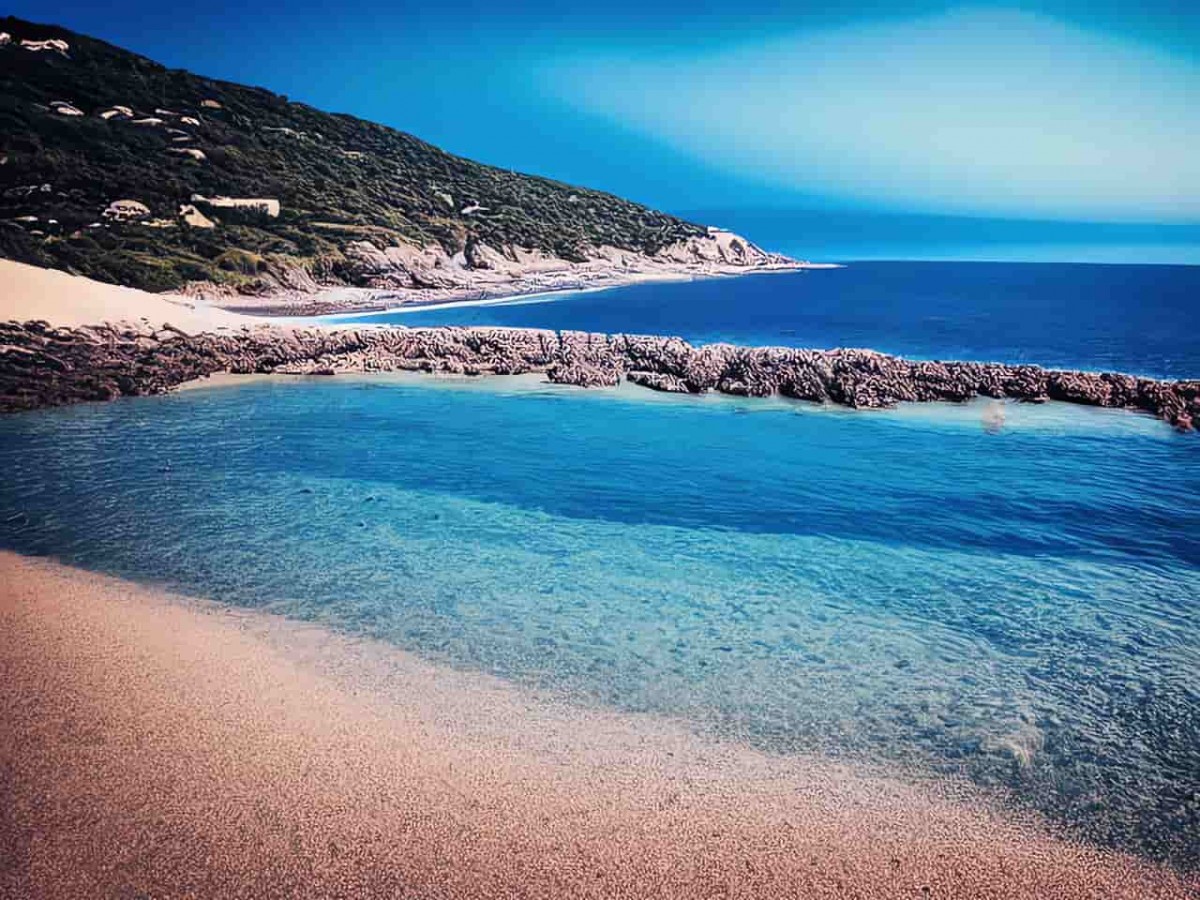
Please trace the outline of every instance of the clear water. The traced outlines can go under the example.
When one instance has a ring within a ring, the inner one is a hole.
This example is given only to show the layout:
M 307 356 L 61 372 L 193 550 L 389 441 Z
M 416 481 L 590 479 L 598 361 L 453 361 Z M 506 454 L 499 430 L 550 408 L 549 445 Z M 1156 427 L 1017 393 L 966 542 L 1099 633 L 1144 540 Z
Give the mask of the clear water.
M 380 637 L 431 658 L 567 693 L 580 701 L 684 718 L 698 728 L 784 752 L 801 750 L 902 761 L 923 771 L 962 773 L 1093 838 L 1188 866 L 1200 863 L 1200 440 L 1138 415 L 1056 406 L 1009 406 L 1004 430 L 989 434 L 981 425 L 982 407 L 916 407 L 889 413 L 852 413 L 777 401 L 665 397 L 633 388 L 588 392 L 521 379 L 451 380 L 413 378 L 271 382 L 11 416 L 0 420 L 0 545 Z
M 691 341 L 811 347 L 866 347 L 911 357 L 1028 363 L 1175 378 L 1200 378 L 1200 266 L 880 262 L 853 262 L 845 268 L 686 283 L 664 283 L 512 303 L 384 314 L 336 321 L 422 325 L 498 325 L 681 336 Z

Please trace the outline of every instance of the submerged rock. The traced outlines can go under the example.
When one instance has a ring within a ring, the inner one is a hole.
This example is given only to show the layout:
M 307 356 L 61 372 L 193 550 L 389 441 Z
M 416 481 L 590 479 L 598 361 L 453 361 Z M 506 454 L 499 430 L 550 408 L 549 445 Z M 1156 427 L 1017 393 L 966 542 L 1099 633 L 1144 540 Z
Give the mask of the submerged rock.
M 551 382 L 586 387 L 609 387 L 619 385 L 621 378 L 620 370 L 614 367 L 575 362 L 577 363 L 559 363 L 552 366 L 547 370 L 547 377 Z
M 632 371 L 627 373 L 626 378 L 631 382 L 654 390 L 671 393 L 690 393 L 689 389 L 686 383 L 676 375 L 642 371 Z

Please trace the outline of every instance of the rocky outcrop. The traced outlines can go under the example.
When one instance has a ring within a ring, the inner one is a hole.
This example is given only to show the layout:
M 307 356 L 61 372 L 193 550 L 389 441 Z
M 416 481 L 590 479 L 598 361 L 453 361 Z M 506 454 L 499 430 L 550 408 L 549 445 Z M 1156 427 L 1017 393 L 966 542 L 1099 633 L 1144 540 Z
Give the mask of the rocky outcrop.
M 302 374 L 364 373 L 408 370 L 476 375 L 542 372 L 553 382 L 589 387 L 617 385 L 622 379 L 659 391 L 695 393 L 710 391 L 757 397 L 774 395 L 857 408 L 887 407 L 902 402 L 963 401 L 979 396 L 1035 402 L 1048 400 L 1145 411 L 1185 431 L 1200 420 L 1200 381 L 1162 381 L 1112 373 L 1099 374 L 990 363 L 913 361 L 862 349 L 815 350 L 718 344 L 696 348 L 677 338 L 493 328 L 294 329 L 269 327 L 190 335 L 169 326 L 54 328 L 42 322 L 0 324 L 0 411 L 12 411 L 130 395 L 162 393 L 185 381 L 219 372 Z
M 211 229 L 216 227 L 215 222 L 210 219 L 197 209 L 197 207 L 191 204 L 184 204 L 179 207 L 178 216 L 187 226 L 194 228 Z
M 40 53 L 45 52 L 49 52 L 56 53 L 65 57 L 69 56 L 70 47 L 67 41 L 59 39 L 37 40 L 30 40 L 26 39 L 20 41 L 20 46 L 27 51 Z
M 420 247 L 409 244 L 399 244 L 380 248 L 369 241 L 350 241 L 345 247 L 346 270 L 354 283 L 378 289 L 419 288 L 453 288 L 467 286 L 470 282 L 465 266 L 447 254 L 438 243 Z
M 192 194 L 190 199 L 193 204 L 202 205 L 215 210 L 234 210 L 258 212 L 270 218 L 277 218 L 280 214 L 281 209 L 280 200 L 273 198 L 236 198 L 223 196 L 207 197 L 197 194 Z
M 149 217 L 151 212 L 148 206 L 139 201 L 130 199 L 115 200 L 107 206 L 101 213 L 102 218 L 119 222 L 134 221 Z
M 729 267 L 783 267 L 794 264 L 794 260 L 780 254 L 766 251 L 739 235 L 719 228 L 709 227 L 706 235 L 689 237 L 664 248 L 654 255 L 657 260 L 690 265 L 711 265 Z
M 207 160 L 206 154 L 201 150 L 197 148 L 187 148 L 173 147 L 166 149 L 168 153 L 184 156 L 188 156 L 198 162 L 203 162 Z
M 539 250 L 508 245 L 497 248 L 478 240 L 468 240 L 462 250 L 452 255 L 436 243 L 422 246 L 402 242 L 383 246 L 366 239 L 349 241 L 343 248 L 345 261 L 339 274 L 350 286 L 392 291 L 446 291 L 477 290 L 528 283 L 536 291 L 539 277 L 578 277 L 581 287 L 592 281 L 636 275 L 689 277 L 740 274 L 755 270 L 796 269 L 806 265 L 779 254 L 770 253 L 731 232 L 710 228 L 708 233 L 671 244 L 651 255 L 609 246 L 580 246 L 579 258 L 570 260 Z

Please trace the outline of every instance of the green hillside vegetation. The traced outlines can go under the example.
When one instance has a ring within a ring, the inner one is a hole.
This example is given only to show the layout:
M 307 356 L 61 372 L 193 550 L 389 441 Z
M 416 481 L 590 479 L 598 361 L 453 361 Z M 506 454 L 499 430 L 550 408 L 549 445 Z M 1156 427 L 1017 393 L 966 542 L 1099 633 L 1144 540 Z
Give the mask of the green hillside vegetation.
M 0 55 L 0 256 L 153 290 L 174 289 L 191 280 L 208 280 L 248 291 L 274 285 L 286 270 L 299 267 L 323 282 L 354 282 L 342 250 L 349 241 L 367 240 L 381 248 L 403 241 L 440 244 L 451 255 L 481 241 L 493 247 L 522 246 L 577 260 L 585 246 L 603 244 L 649 253 L 704 229 L 618 197 L 483 165 L 452 155 L 407 134 L 346 115 L 329 114 L 262 89 L 222 82 L 167 68 L 145 58 L 65 29 L 0 17 L 0 31 L 11 35 Z M 193 196 L 279 199 L 280 214 L 196 206 L 217 228 L 189 227 L 178 214 Z M 105 219 L 102 212 L 116 200 L 140 200 L 151 212 L 139 222 Z M 66 40 L 68 52 L 27 49 L 20 41 Z M 129 108 L 134 116 L 100 114 L 117 106 Z

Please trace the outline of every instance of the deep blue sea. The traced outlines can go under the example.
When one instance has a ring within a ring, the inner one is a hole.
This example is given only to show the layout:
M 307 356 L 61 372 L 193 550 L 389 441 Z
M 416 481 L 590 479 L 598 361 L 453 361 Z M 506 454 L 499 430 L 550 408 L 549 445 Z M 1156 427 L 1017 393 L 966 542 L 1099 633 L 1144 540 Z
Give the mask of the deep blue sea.
M 430 658 L 595 704 L 679 718 L 699 729 L 781 752 L 816 752 L 899 763 L 919 772 L 963 775 L 1092 839 L 1194 867 L 1200 861 L 1200 439 L 1131 412 L 1008 404 L 998 433 L 982 427 L 986 403 L 856 413 L 779 400 L 663 396 L 629 386 L 592 392 L 541 383 L 537 377 L 480 379 L 401 376 L 267 381 L 0 418 L 0 546 L 383 638 Z M 683 334 L 697 340 L 873 346 L 917 356 L 1015 359 L 1176 375 L 1200 375 L 1194 313 L 1199 270 L 1141 267 L 1000 267 L 883 265 L 576 295 L 549 303 L 405 314 L 403 321 L 463 321 Z
M 334 321 L 420 325 L 498 325 L 681 336 L 690 341 L 811 347 L 866 347 L 911 357 L 1029 363 L 1167 377 L 1200 377 L 1200 266 L 909 262 L 852 262 L 844 268 L 658 284 L 471 306 L 395 312 L 356 317 L 334 317 Z
M 677 211 L 686 220 L 716 225 L 753 238 L 762 245 L 797 258 L 826 262 L 869 260 L 904 260 L 1032 262 L 1200 264 L 1200 222 L 1116 223 L 989 218 L 856 210 L 783 208 L 726 208 Z

